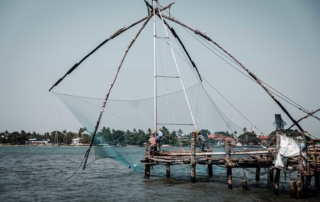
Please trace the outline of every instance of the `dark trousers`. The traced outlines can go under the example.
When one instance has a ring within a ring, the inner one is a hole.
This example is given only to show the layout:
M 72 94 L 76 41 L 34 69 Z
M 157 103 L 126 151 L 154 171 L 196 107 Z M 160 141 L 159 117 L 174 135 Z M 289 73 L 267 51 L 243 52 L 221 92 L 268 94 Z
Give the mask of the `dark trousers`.
M 157 146 L 151 146 L 151 151 L 157 151 Z

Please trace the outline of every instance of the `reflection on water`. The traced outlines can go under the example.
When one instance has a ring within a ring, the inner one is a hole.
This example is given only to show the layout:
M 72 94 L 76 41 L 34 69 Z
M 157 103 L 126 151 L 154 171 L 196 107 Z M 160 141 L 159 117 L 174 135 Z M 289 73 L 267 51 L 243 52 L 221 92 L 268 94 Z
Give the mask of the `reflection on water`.
M 233 169 L 233 190 L 228 190 L 226 182 L 226 173 L 224 169 L 216 168 L 212 178 L 207 177 L 205 166 L 197 165 L 197 183 L 190 183 L 190 170 L 188 165 L 171 166 L 171 179 L 165 179 L 165 166 L 157 166 L 153 168 L 151 179 L 147 180 L 143 178 L 143 173 L 137 172 L 110 159 L 100 159 L 93 162 L 94 155 L 90 156 L 88 162 L 90 164 L 84 172 L 81 167 L 77 174 L 67 181 L 64 180 L 71 176 L 78 168 L 83 159 L 87 147 L 29 147 L 1 146 L 0 151 L 0 195 L 1 201 L 152 201 L 248 201 L 290 201 L 289 191 L 288 187 L 290 178 L 288 175 L 286 183 L 283 177 L 279 196 L 272 195 L 272 187 L 267 184 L 267 178 L 266 171 L 261 169 L 262 174 L 260 183 L 254 182 L 255 174 L 253 169 L 241 170 L 243 169 Z M 126 148 L 132 154 L 136 154 L 137 164 L 144 154 L 144 148 Z M 248 180 L 249 190 L 241 190 L 241 182 L 244 178 Z M 307 201 L 315 201 L 319 200 L 319 196 L 313 196 Z M 297 177 L 294 172 L 290 177 Z

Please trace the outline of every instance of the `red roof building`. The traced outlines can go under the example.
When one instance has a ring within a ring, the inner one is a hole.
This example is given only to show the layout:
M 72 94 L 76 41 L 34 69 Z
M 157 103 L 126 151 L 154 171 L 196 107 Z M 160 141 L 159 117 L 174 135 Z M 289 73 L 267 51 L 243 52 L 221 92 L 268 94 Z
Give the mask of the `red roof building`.
M 234 141 L 234 139 L 230 137 L 225 136 L 221 134 L 211 134 L 207 136 L 209 137 L 207 138 L 212 139 L 216 141 L 223 141 L 227 140 Z

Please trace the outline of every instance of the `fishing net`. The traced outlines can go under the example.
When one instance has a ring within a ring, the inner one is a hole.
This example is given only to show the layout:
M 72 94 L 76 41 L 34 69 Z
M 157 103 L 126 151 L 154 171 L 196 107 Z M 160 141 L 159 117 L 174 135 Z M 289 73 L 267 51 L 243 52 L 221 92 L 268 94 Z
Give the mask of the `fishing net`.
M 138 171 L 143 171 L 144 165 L 139 162 L 144 157 L 145 151 L 144 145 L 148 140 L 153 131 L 154 119 L 154 99 L 151 98 L 136 100 L 122 100 L 108 99 L 94 142 L 94 151 L 96 159 L 105 158 L 111 158 L 130 168 L 132 168 Z M 171 146 L 164 149 L 178 150 L 189 150 L 191 146 L 187 145 L 183 148 L 183 142 L 190 139 L 190 133 L 196 131 L 194 126 L 184 92 L 182 90 L 157 97 L 157 122 L 158 127 L 163 129 L 164 135 L 161 142 Z M 241 129 L 231 122 L 219 109 L 208 95 L 201 84 L 199 84 L 186 89 L 191 107 L 191 111 L 194 117 L 198 130 L 205 130 L 209 133 L 213 133 L 217 131 L 224 131 L 231 134 L 236 130 L 240 131 Z M 101 109 L 103 99 L 78 96 L 54 93 L 67 107 L 91 136 L 93 134 L 95 125 Z M 206 171 L 203 166 L 202 171 Z M 198 169 L 202 168 L 199 165 Z

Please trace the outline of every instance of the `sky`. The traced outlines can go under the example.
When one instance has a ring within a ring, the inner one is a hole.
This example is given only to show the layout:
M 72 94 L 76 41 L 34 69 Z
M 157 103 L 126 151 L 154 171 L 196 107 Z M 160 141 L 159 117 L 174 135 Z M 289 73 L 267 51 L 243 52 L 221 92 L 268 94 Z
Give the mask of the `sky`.
M 60 100 L 48 91 L 53 84 L 95 47 L 122 27 L 129 25 L 148 15 L 144 0 L 101 1 L 67 0 L 41 0 L 17 1 L 0 0 L 0 113 L 0 131 L 50 132 L 56 129 L 60 130 L 77 131 L 81 126 Z M 235 57 L 259 78 L 308 110 L 320 109 L 320 86 L 319 82 L 320 68 L 320 1 L 284 0 L 280 1 L 228 0 L 223 1 L 209 0 L 196 1 L 186 0 L 176 0 L 169 13 L 189 26 L 205 33 Z M 273 129 L 274 115 L 279 113 L 288 125 L 292 124 L 289 119 L 262 88 L 241 74 L 201 45 L 185 30 L 176 24 L 168 22 L 175 28 L 198 67 L 201 74 L 216 88 L 243 114 L 261 130 L 269 134 Z M 142 24 L 139 24 L 106 44 L 80 66 L 54 89 L 55 92 L 103 98 L 107 92 L 125 49 Z M 153 96 L 153 40 L 152 19 L 147 25 L 133 45 L 124 63 L 111 96 L 115 99 L 138 99 Z M 212 98 L 229 118 L 240 126 L 250 128 L 250 124 L 215 93 Z M 303 129 L 320 139 L 320 125 L 317 119 L 311 117 L 300 122 Z M 283 103 L 295 119 L 300 119 L 305 114 L 287 103 Z M 186 86 L 193 86 L 196 80 L 187 77 Z M 158 1 L 163 6 L 172 2 L 168 0 Z M 158 26 L 159 34 L 166 34 Z M 320 116 L 320 111 L 315 115 Z

